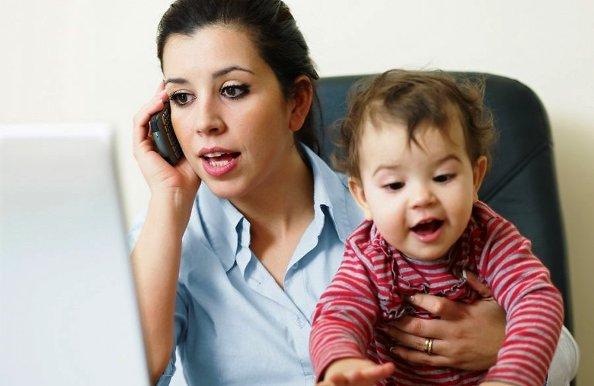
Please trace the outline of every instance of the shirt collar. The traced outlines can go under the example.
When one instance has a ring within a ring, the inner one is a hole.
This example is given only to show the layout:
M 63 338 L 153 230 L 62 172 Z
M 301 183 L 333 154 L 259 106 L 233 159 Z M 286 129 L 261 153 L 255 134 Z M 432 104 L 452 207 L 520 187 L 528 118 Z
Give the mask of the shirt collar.
M 214 252 L 220 259 L 225 270 L 229 271 L 235 263 L 243 238 L 250 236 L 245 234 L 244 230 L 249 228 L 249 222 L 229 200 L 218 197 L 203 183 L 198 192 L 198 205 L 203 222 L 204 232 Z M 348 192 L 346 176 L 335 172 L 316 154 L 306 146 L 302 144 L 303 149 L 311 167 L 314 180 L 314 205 L 316 209 L 326 207 L 327 211 L 321 211 L 329 214 L 339 239 L 344 243 L 350 233 L 358 224 L 362 218 L 360 211 L 355 205 Z M 249 240 L 243 240 L 243 244 L 249 245 Z
M 208 243 L 215 256 L 219 257 L 226 271 L 232 268 L 235 262 L 235 256 L 239 249 L 239 236 L 237 232 L 238 226 L 244 217 L 228 200 L 216 196 L 208 187 L 205 183 L 202 183 L 198 192 L 196 205 L 200 214 L 201 224 L 201 228 Z
M 341 241 L 345 243 L 349 235 L 356 227 L 362 219 L 362 214 L 352 199 L 348 190 L 348 181 L 346 176 L 334 171 L 314 152 L 306 146 L 302 145 L 311 167 L 314 180 L 314 204 L 316 208 L 327 207 L 338 236 Z

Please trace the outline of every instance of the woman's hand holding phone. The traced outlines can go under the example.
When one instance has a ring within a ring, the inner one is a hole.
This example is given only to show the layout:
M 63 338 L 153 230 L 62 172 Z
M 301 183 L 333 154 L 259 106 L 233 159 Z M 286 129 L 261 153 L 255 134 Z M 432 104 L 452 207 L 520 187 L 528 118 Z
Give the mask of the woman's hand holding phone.
M 174 203 L 187 211 L 188 216 L 198 188 L 200 180 L 187 160 L 183 157 L 173 166 L 166 161 L 158 152 L 150 134 L 149 123 L 152 116 L 165 108 L 168 98 L 164 89 L 164 85 L 161 81 L 152 99 L 145 104 L 136 114 L 133 121 L 133 144 L 134 154 L 143 175 L 151 191 L 153 198 L 164 197 L 174 199 Z

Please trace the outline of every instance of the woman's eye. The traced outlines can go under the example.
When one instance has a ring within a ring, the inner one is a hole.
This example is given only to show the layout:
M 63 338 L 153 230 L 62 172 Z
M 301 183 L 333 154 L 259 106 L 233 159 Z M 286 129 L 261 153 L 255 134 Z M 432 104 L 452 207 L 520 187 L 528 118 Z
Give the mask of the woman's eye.
M 453 179 L 456 175 L 452 173 L 450 174 L 444 174 L 436 176 L 432 179 L 436 182 L 440 183 L 447 182 Z
M 220 93 L 225 97 L 232 99 L 238 99 L 246 95 L 249 91 L 249 86 L 245 85 L 228 85 L 230 86 L 225 86 L 221 88 Z
M 176 104 L 182 106 L 190 102 L 193 98 L 191 95 L 185 92 L 179 92 L 172 95 L 171 94 L 170 100 L 174 102 Z
M 405 186 L 403 182 L 393 182 L 395 183 L 390 183 L 385 185 L 384 187 L 387 189 L 392 190 L 398 190 Z

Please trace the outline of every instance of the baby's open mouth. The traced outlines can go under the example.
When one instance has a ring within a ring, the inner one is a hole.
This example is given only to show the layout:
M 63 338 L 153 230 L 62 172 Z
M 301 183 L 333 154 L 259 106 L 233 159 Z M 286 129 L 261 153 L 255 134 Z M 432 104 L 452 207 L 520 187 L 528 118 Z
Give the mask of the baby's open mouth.
M 443 220 L 432 219 L 426 220 L 420 222 L 414 226 L 409 229 L 413 232 L 421 236 L 432 234 L 440 229 L 444 222 Z

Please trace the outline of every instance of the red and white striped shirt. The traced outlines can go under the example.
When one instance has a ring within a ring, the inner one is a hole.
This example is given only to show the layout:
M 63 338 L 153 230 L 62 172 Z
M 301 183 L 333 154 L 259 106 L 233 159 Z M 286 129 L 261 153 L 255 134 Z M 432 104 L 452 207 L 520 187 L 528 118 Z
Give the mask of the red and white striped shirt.
M 418 261 L 406 258 L 386 242 L 371 221 L 365 221 L 351 235 L 347 241 L 343 262 L 332 282 L 321 297 L 315 310 L 310 341 L 310 351 L 317 378 L 334 361 L 341 358 L 369 358 L 379 363 L 394 362 L 397 371 L 381 385 L 473 385 L 485 381 L 498 381 L 518 385 L 543 385 L 557 344 L 563 320 L 563 305 L 560 293 L 551 282 L 549 272 L 531 252 L 531 243 L 519 233 L 514 225 L 500 216 L 482 202 L 476 202 L 467 229 L 445 258 L 429 262 Z M 381 330 L 384 325 L 405 315 L 433 318 L 430 314 L 407 303 L 402 299 L 416 293 L 427 293 L 470 304 L 479 297 L 462 276 L 464 269 L 475 273 L 490 286 L 494 298 L 507 312 L 506 336 L 495 365 L 487 371 L 468 371 L 449 368 L 418 365 L 395 359 L 390 355 L 391 339 Z

